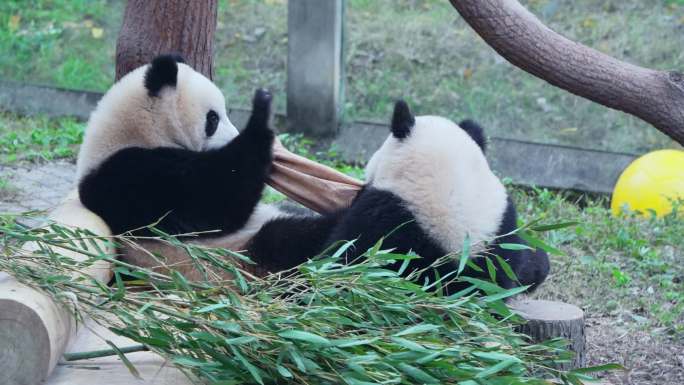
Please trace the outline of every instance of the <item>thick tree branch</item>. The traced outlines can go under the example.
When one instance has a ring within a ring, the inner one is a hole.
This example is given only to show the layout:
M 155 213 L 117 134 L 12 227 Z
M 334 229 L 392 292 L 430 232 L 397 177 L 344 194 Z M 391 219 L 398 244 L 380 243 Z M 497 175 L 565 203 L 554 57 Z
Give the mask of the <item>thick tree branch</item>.
M 217 0 L 188 1 L 184 0 L 128 0 L 126 7 L 122 27 L 117 41 L 116 54 L 116 81 L 135 68 L 150 62 L 157 55 L 165 53 L 180 53 L 189 65 L 211 79 L 213 75 L 213 53 L 214 35 L 217 23 Z
M 649 123 L 684 146 L 684 77 L 683 73 L 652 70 L 627 63 L 565 38 L 547 27 L 516 0 L 450 0 L 451 4 L 470 25 L 487 43 L 512 64 L 552 84 L 570 92 L 606 106 L 631 114 Z

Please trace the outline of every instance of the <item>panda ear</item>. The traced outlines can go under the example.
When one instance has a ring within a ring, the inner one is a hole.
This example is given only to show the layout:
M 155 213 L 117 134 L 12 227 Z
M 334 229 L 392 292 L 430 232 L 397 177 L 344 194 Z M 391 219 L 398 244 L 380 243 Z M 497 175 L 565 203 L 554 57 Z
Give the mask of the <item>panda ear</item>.
M 403 100 L 396 101 L 391 123 L 391 131 L 394 137 L 400 140 L 406 138 L 415 124 L 415 119 L 411 112 L 407 103 Z
M 487 144 L 483 128 L 477 123 L 469 119 L 467 119 L 460 122 L 459 125 L 478 145 L 481 149 L 484 154 L 486 151 Z
M 165 86 L 175 87 L 177 83 L 178 66 L 176 62 L 182 62 L 177 55 L 160 55 L 153 59 L 145 75 L 144 84 L 148 92 L 149 96 L 156 97 Z

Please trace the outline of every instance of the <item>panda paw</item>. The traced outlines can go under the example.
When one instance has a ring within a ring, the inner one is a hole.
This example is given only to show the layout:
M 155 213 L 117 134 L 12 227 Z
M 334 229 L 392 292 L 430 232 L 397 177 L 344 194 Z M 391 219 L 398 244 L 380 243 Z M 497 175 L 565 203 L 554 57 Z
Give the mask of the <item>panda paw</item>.
M 259 156 L 260 159 L 264 159 L 269 165 L 272 157 L 272 146 L 275 135 L 269 124 L 270 119 L 272 96 L 267 90 L 259 89 L 254 93 L 252 112 L 246 128 L 243 132 L 247 141 L 253 144 L 251 148 L 259 150 L 253 152 L 253 156 Z
M 253 100 L 252 117 L 254 117 L 267 122 L 270 117 L 272 97 L 272 94 L 268 91 L 264 89 L 258 89 L 255 93 Z

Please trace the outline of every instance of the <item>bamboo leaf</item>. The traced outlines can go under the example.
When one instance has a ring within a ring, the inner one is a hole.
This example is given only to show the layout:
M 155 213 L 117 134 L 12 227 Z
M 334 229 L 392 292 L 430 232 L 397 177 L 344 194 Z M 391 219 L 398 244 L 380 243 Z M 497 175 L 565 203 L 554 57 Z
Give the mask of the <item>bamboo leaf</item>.
M 567 222 L 563 222 L 555 224 L 543 225 L 538 225 L 530 227 L 531 230 L 538 232 L 543 232 L 565 228 L 575 226 L 580 224 L 580 222 L 574 221 L 571 221 Z
M 512 250 L 516 251 L 523 250 L 532 250 L 534 249 L 524 244 L 510 243 L 499 243 L 498 246 L 506 250 Z
M 315 345 L 326 346 L 330 346 L 332 345 L 331 341 L 327 339 L 316 334 L 300 330 L 288 330 L 277 334 L 280 336 L 287 339 L 294 340 L 302 341 L 311 343 Z
M 457 275 L 460 275 L 464 270 L 470 256 L 470 240 L 468 235 L 467 234 L 463 242 L 463 246 L 460 258 Z
M 413 334 L 420 334 L 439 329 L 440 327 L 439 325 L 427 324 L 420 324 L 408 328 L 393 335 L 398 337 Z
M 104 340 L 116 353 L 126 367 L 133 376 L 137 379 L 142 380 L 140 374 L 133 364 L 131 363 L 125 355 L 114 343 L 109 340 Z
M 439 384 L 440 382 L 439 380 L 430 375 L 426 372 L 418 368 L 405 363 L 399 363 L 398 368 L 404 373 L 423 384 Z

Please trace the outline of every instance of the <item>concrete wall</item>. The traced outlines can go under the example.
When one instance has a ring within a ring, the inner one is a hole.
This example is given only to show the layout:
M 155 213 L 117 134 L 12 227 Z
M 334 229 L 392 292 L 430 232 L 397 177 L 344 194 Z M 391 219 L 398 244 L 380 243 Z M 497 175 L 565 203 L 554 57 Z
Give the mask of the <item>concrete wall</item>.
M 610 193 L 620 173 L 636 157 L 631 154 L 608 152 L 498 138 L 491 138 L 490 148 L 488 156 L 491 165 L 498 175 L 511 178 L 517 184 L 605 193 Z M 77 91 L 0 81 L 0 109 L 26 114 L 45 114 L 49 116 L 57 116 L 70 115 L 85 119 L 95 106 L 102 94 L 98 93 Z M 342 126 L 334 137 L 320 140 L 321 146 L 335 145 L 345 160 L 353 162 L 364 162 L 379 146 L 389 133 L 387 126 L 383 124 L 370 122 L 356 122 Z M 228 110 L 232 121 L 239 128 L 244 127 L 249 116 L 249 109 L 233 108 Z M 278 114 L 275 118 L 276 127 L 283 127 L 287 117 Z

